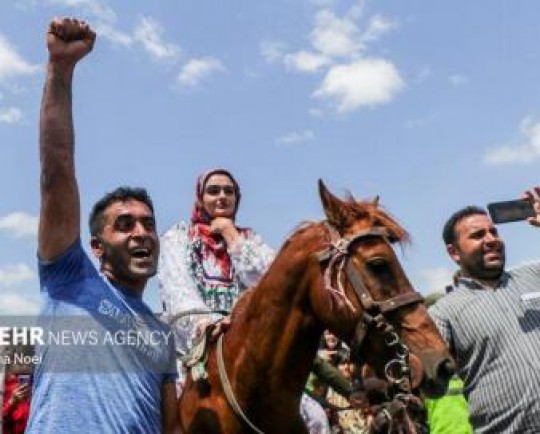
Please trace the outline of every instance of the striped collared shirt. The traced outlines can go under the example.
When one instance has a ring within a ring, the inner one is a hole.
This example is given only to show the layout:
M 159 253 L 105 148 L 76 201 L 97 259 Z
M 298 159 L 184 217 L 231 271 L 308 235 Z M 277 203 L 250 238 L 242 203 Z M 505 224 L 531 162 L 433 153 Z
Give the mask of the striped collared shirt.
M 457 279 L 456 289 L 433 305 L 429 311 L 443 337 L 449 345 L 458 365 L 459 373 L 465 384 L 464 392 L 469 404 L 471 422 L 476 433 L 484 434 L 517 433 L 540 433 L 540 262 L 519 267 L 504 273 L 495 289 L 484 286 L 474 280 L 461 277 Z

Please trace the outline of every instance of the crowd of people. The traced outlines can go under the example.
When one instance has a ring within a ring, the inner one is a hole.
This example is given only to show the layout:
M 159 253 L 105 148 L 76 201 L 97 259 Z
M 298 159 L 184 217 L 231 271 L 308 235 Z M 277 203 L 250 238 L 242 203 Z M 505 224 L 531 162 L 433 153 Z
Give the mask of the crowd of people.
M 48 325 L 61 323 L 64 318 L 75 317 L 80 328 L 96 330 L 96 339 L 114 334 L 157 337 L 151 348 L 140 343 L 128 347 L 119 345 L 85 346 L 68 355 L 60 346 L 48 345 L 36 349 L 43 359 L 33 372 L 22 366 L 9 366 L 5 374 L 2 414 L 3 433 L 103 432 L 107 432 L 180 433 L 177 400 L 187 375 L 204 375 L 204 366 L 198 370 L 186 366 L 185 359 L 201 337 L 227 331 L 229 313 L 244 291 L 255 283 L 272 263 L 274 252 L 253 229 L 239 226 L 236 219 L 242 193 L 235 177 L 223 168 L 210 169 L 197 179 L 194 204 L 189 222 L 178 222 L 160 238 L 157 233 L 153 204 L 147 192 L 142 188 L 120 187 L 97 201 L 90 214 L 90 251 L 99 264 L 97 270 L 81 244 L 79 189 L 75 175 L 72 86 L 75 65 L 93 49 L 96 35 L 87 23 L 73 18 L 53 19 L 47 31 L 48 62 L 40 118 L 41 207 L 38 240 L 39 274 L 43 302 L 42 317 Z M 458 370 L 446 397 L 426 401 L 431 433 L 540 433 L 540 403 L 537 392 L 540 381 L 538 350 L 540 343 L 540 266 L 536 264 L 505 270 L 505 245 L 485 210 L 478 207 L 466 207 L 452 215 L 442 230 L 447 252 L 459 268 L 450 291 L 428 309 L 457 363 Z M 348 347 L 330 332 L 325 330 L 299 410 L 311 433 L 362 433 L 368 430 L 366 414 L 350 405 L 352 365 Z M 157 273 L 164 315 L 159 319 L 141 299 L 148 280 Z M 540 187 L 525 193 L 538 215 L 528 219 L 531 225 L 540 227 Z M 451 423 L 460 418 L 461 424 L 446 425 L 442 420 L 451 413 Z

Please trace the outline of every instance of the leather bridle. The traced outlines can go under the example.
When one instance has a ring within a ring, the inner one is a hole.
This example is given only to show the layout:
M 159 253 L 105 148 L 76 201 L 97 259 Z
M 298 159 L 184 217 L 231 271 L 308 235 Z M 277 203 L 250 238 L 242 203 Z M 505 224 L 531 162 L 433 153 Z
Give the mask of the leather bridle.
M 399 390 L 399 394 L 412 392 L 410 373 L 409 349 L 403 342 L 386 316 L 390 313 L 405 307 L 422 302 L 423 298 L 418 292 L 414 291 L 400 294 L 384 300 L 375 300 L 365 285 L 358 271 L 355 267 L 351 259 L 355 247 L 364 240 L 375 237 L 383 240 L 390 245 L 390 234 L 387 229 L 380 227 L 373 227 L 353 234 L 346 237 L 341 236 L 336 228 L 329 223 L 324 222 L 330 236 L 330 245 L 324 250 L 317 253 L 318 261 L 325 266 L 324 277 L 326 289 L 341 297 L 354 313 L 357 309 L 353 305 L 346 293 L 344 286 L 343 272 L 345 272 L 346 279 L 353 289 L 361 305 L 362 315 L 356 327 L 354 336 L 351 346 L 351 361 L 361 364 L 362 360 L 360 352 L 363 341 L 368 329 L 374 328 L 383 334 L 385 346 L 395 355 L 385 364 L 384 374 L 389 384 Z M 335 281 L 337 286 L 333 286 L 332 281 Z

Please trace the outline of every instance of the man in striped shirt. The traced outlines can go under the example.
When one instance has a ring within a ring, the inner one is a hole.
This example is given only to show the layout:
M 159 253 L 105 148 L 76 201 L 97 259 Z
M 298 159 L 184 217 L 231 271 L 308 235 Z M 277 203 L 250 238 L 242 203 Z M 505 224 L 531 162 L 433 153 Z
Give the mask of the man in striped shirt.
M 485 210 L 477 207 L 467 207 L 453 214 L 444 226 L 443 237 L 448 253 L 459 267 L 454 283 L 455 289 L 430 308 L 430 313 L 449 346 L 458 366 L 459 374 L 465 385 L 464 391 L 470 407 L 470 420 L 476 433 L 540 433 L 540 262 L 505 271 L 505 245 Z M 540 188 L 536 188 L 524 196 L 534 203 L 537 216 L 527 219 L 532 226 L 540 226 Z

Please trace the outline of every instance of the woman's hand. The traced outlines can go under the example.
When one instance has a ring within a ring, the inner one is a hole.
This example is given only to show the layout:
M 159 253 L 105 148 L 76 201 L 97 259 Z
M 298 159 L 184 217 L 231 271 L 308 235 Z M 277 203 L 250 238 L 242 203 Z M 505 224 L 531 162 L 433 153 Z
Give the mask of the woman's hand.
M 210 228 L 211 232 L 222 235 L 226 242 L 228 247 L 231 248 L 240 239 L 240 235 L 232 219 L 225 217 L 216 217 L 211 221 Z

